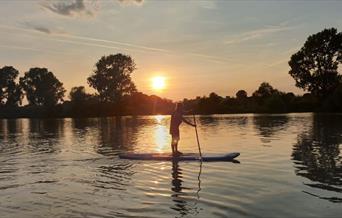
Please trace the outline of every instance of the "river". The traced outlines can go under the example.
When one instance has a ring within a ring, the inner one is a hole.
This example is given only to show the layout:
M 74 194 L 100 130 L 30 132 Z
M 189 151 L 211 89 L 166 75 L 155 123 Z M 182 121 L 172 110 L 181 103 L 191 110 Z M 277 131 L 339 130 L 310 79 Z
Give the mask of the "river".
M 197 116 L 199 139 L 203 153 L 214 153 L 241 152 L 237 160 L 241 163 L 221 162 L 190 162 L 136 161 L 119 159 L 118 154 L 125 151 L 146 152 L 170 152 L 170 137 L 168 133 L 170 116 L 145 116 L 116 118 L 62 119 L 28 119 L 0 120 L 0 217 L 7 217 L 339 217 L 342 213 L 342 114 L 323 114 L 302 113 L 298 114 L 281 114 L 261 115 L 249 114 Z M 183 152 L 198 152 L 198 147 L 194 128 L 182 123 L 179 149 Z

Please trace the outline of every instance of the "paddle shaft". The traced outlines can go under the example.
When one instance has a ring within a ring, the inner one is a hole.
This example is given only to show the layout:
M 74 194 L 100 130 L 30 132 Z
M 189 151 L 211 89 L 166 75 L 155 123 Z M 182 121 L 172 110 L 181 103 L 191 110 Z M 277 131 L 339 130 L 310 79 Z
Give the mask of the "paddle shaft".
M 198 134 L 196 120 L 195 116 L 193 113 L 193 118 L 194 122 L 196 135 L 199 152 L 201 160 L 202 158 L 201 147 L 200 146 Z

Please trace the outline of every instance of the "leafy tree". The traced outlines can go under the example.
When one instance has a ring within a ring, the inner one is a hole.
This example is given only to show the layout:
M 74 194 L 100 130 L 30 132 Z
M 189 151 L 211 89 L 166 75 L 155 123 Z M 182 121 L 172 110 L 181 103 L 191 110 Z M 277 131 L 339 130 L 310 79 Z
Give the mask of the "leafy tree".
M 247 92 L 244 90 L 239 90 L 236 94 L 236 98 L 239 99 L 246 99 L 247 97 Z
M 263 98 L 269 97 L 274 94 L 278 93 L 278 91 L 272 87 L 269 83 L 265 82 L 261 83 L 258 89 L 259 90 L 256 90 L 253 94 L 254 97 L 258 97 Z
M 295 98 L 295 94 L 291 92 L 287 93 L 284 95 L 284 96 L 287 101 L 289 101 Z
M 332 96 L 334 105 L 335 107 L 338 111 L 342 111 L 342 82 L 335 90 Z
M 136 88 L 134 84 L 131 79 L 131 74 L 136 68 L 134 61 L 130 56 L 124 55 L 119 53 L 114 55 L 104 56 L 96 63 L 96 68 L 93 74 L 88 78 L 88 82 L 90 86 L 96 89 L 99 94 L 100 100 L 104 102 L 114 102 L 116 103 L 120 101 L 124 95 L 130 95 L 136 91 Z
M 91 95 L 86 93 L 85 88 L 84 86 L 80 86 L 76 87 L 73 87 L 70 92 L 69 96 L 71 101 L 77 103 L 85 102 L 91 98 Z
M 338 33 L 335 28 L 325 29 L 322 31 L 313 35 L 309 36 L 304 45 L 298 52 L 292 55 L 289 62 L 290 68 L 289 74 L 296 80 L 296 86 L 309 91 L 314 95 L 318 97 L 325 97 L 334 91 L 334 90 L 341 81 L 341 75 L 338 74 L 338 65 L 342 63 L 342 32 Z
M 198 100 L 198 109 L 200 113 L 208 114 L 217 113 L 221 113 L 222 111 L 222 104 L 224 103 L 224 99 L 220 96 L 213 92 L 209 94 L 209 97 L 205 97 L 205 96 Z
M 320 108 L 321 110 L 331 112 L 341 112 L 342 110 L 342 83 L 341 82 L 336 88 L 333 93 L 332 93 L 325 99 L 321 103 L 322 108 Z
M 286 106 L 284 102 L 280 96 L 278 95 L 272 95 L 272 96 L 266 99 L 265 104 L 266 110 L 267 112 L 271 112 L 282 113 L 286 111 Z
M 63 101 L 65 90 L 62 83 L 55 77 L 53 73 L 49 71 L 45 68 L 32 68 L 27 72 L 25 73 L 24 77 L 20 78 L 20 84 L 24 91 L 25 91 L 28 102 L 32 105 L 45 106 L 52 106 L 57 104 L 58 102 Z
M 220 103 L 222 101 L 222 97 L 215 93 L 216 92 L 211 92 L 209 95 L 209 100 L 216 103 Z
M 21 103 L 22 97 L 22 93 L 20 87 L 15 81 L 17 77 L 19 74 L 18 70 L 11 66 L 5 66 L 2 68 L 0 68 L 0 105 L 13 106 L 18 106 L 18 103 Z

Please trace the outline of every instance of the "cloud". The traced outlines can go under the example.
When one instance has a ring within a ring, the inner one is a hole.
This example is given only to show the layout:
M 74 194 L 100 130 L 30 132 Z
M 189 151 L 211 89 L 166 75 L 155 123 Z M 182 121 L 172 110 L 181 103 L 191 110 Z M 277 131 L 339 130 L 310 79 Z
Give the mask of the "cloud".
M 61 54 L 65 55 L 67 54 L 63 51 L 58 51 L 49 49 L 49 50 L 37 48 L 32 47 L 18 46 L 10 45 L 6 45 L 0 44 L 0 48 L 8 49 L 13 50 L 17 50 L 30 51 L 42 53 L 43 51 L 43 53 L 52 54 L 57 54 L 61 55 Z
M 24 26 L 29 28 L 30 29 L 43 33 L 48 34 L 64 34 L 67 32 L 57 29 L 53 29 L 49 27 L 44 26 L 44 25 L 32 23 L 30 22 L 24 22 L 23 24 Z
M 89 8 L 90 6 L 85 4 L 85 0 L 65 0 L 61 1 L 46 1 L 41 5 L 45 8 L 55 13 L 66 16 L 83 15 L 93 16 L 94 15 L 94 11 Z M 91 2 L 95 3 L 96 1 L 95 0 L 91 1 Z
M 138 5 L 142 5 L 144 2 L 144 0 L 118 0 L 119 2 L 120 3 L 126 5 L 132 5 L 130 4 Z
M 16 46 L 10 45 L 6 45 L 0 44 L 0 47 L 3 48 L 9 49 L 20 50 L 24 50 L 35 51 L 40 52 L 44 50 L 34 48 L 26 47 Z
M 51 32 L 51 30 L 45 27 L 39 26 L 34 27 L 32 28 L 34 29 L 41 32 L 48 34 L 52 33 Z
M 102 3 L 98 0 L 44 0 L 41 4 L 42 7 L 54 13 L 65 16 L 94 16 L 99 9 L 101 4 Z M 117 1 L 122 5 L 134 5 L 141 6 L 144 2 L 144 0 L 115 0 Z
M 44 26 L 35 24 L 28 22 L 22 23 L 25 24 L 23 25 L 29 28 L 42 33 L 50 34 L 53 32 L 50 29 Z
M 109 40 L 99 38 L 95 38 L 84 36 L 66 34 L 62 31 L 52 31 L 49 29 L 50 33 L 49 36 L 44 39 L 54 41 L 82 45 L 94 47 L 105 48 L 109 49 L 133 51 L 146 53 L 147 52 L 153 52 L 160 53 L 173 56 L 179 56 L 178 52 L 173 50 L 169 50 L 161 48 L 155 47 L 150 47 L 142 45 L 132 44 L 132 43 Z M 220 57 L 212 56 L 209 54 L 204 54 L 188 51 L 186 52 L 182 52 L 181 56 L 182 55 L 197 57 L 207 61 L 224 64 L 231 60 Z M 25 25 L 30 25 L 30 29 L 26 28 L 12 26 L 0 25 L 0 29 L 13 30 L 26 32 L 32 34 L 46 34 L 46 32 L 37 30 L 45 27 L 40 26 L 36 26 L 27 22 Z
M 209 1 L 204 1 L 200 0 L 202 1 L 197 1 L 200 7 L 201 7 L 205 9 L 209 9 L 214 10 L 212 9 L 217 9 L 217 7 L 216 2 L 212 1 L 213 0 Z
M 278 26 L 272 26 L 255 30 L 239 34 L 232 37 L 231 37 L 223 42 L 227 45 L 238 44 L 242 42 L 248 41 L 260 38 L 279 32 L 286 31 L 291 29 L 293 28 L 286 26 L 280 25 Z

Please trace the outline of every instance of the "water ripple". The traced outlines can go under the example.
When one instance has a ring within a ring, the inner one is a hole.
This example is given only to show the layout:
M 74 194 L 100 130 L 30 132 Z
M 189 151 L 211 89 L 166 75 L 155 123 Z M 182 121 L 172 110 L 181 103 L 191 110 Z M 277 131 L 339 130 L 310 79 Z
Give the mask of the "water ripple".
M 239 164 L 223 163 L 138 161 L 121 160 L 117 154 L 128 151 L 151 152 L 170 152 L 168 128 L 169 116 L 126 117 L 122 118 L 58 119 L 41 120 L 19 119 L 0 123 L 0 217 L 48 217 L 293 217 L 335 217 L 341 214 L 342 184 L 341 156 L 342 134 L 342 115 L 291 114 L 285 115 L 247 115 L 226 115 L 204 116 L 199 118 L 198 127 L 201 146 L 203 153 L 226 153 L 232 151 L 240 151 Z M 198 149 L 194 129 L 185 125 L 180 127 L 182 133 L 179 149 L 185 152 L 197 153 Z M 11 128 L 4 124 L 10 122 Z

